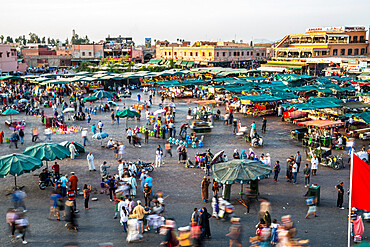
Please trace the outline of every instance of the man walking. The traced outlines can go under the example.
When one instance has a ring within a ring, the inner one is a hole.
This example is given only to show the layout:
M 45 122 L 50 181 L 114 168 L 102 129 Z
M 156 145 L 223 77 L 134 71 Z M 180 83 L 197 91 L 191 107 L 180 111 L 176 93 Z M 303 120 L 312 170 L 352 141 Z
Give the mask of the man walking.
M 305 187 L 308 187 L 310 183 L 310 181 L 311 169 L 310 169 L 308 164 L 306 164 L 304 169 L 303 172 L 305 179 Z
M 335 186 L 335 187 L 338 191 L 337 206 L 338 208 L 343 209 L 344 209 L 343 204 L 344 188 L 343 189 L 344 182 L 340 182 L 340 184 Z
M 127 131 L 127 138 L 129 142 L 130 145 L 131 143 L 132 135 L 132 131 L 130 126 Z
M 298 183 L 297 182 L 297 171 L 298 167 L 296 162 L 295 161 L 291 162 L 293 163 L 292 166 L 293 183 L 294 184 Z
M 103 125 L 103 124 L 100 120 L 98 123 L 98 127 L 101 134 L 102 133 Z
M 299 151 L 297 151 L 297 154 L 295 156 L 295 161 L 297 165 L 298 169 L 297 168 L 297 173 L 299 173 L 300 166 L 301 162 L 301 155 Z
M 313 155 L 313 158 L 311 160 L 311 167 L 312 175 L 315 176 L 316 176 L 317 171 L 318 167 L 319 161 L 316 155 Z
M 108 180 L 106 182 L 108 186 L 109 190 L 110 200 L 112 203 L 113 199 L 113 195 L 115 192 L 116 180 L 111 176 L 109 176 Z
M 96 169 L 94 163 L 94 157 L 92 153 L 90 151 L 89 154 L 87 156 L 87 160 L 89 168 L 89 171 L 96 171 Z
M 165 145 L 165 153 L 164 157 L 166 157 L 167 153 L 172 157 L 171 146 L 170 142 L 167 141 Z
M 262 125 L 262 130 L 261 128 L 262 133 L 265 133 L 266 132 L 267 122 L 266 118 L 264 117 L 263 116 Z
M 81 135 L 83 139 L 83 145 L 86 146 L 86 143 L 90 141 L 87 139 L 87 135 L 88 133 L 87 128 L 84 128 L 81 133 Z

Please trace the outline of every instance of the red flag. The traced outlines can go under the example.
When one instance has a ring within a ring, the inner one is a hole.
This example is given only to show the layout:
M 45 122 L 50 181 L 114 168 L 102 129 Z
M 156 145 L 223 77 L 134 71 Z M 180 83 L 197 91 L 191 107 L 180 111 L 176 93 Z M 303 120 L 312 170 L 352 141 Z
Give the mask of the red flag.
M 370 166 L 364 161 L 354 154 L 353 157 L 353 162 L 352 185 L 351 206 L 363 210 L 370 211 Z

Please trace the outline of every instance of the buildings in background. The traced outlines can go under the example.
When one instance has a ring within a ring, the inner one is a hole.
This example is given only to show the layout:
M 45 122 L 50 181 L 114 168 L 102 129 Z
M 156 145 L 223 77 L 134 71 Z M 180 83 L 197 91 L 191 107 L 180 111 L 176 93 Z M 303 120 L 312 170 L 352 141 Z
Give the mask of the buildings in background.
M 11 44 L 0 44 L 0 74 L 3 73 L 7 73 L 14 72 L 18 71 L 22 73 L 26 70 L 26 64 L 22 62 L 24 61 L 22 59 L 18 59 L 18 57 L 17 50 L 15 46 Z
M 254 61 L 262 61 L 266 59 L 266 49 L 263 47 L 251 47 L 250 45 L 242 43 L 226 42 L 208 42 L 202 41 L 191 44 L 187 41 L 179 43 L 157 42 L 156 49 L 156 61 L 168 60 L 172 60 L 176 65 L 189 67 L 206 66 L 237 67 L 247 67 L 252 65 Z
M 280 41 L 273 45 L 272 49 L 273 51 L 271 59 L 263 66 L 268 67 L 280 67 L 300 73 L 305 73 L 313 75 L 324 74 L 334 74 L 348 72 L 360 72 L 367 69 L 367 62 L 370 61 L 368 55 L 370 50 L 369 45 L 370 33 L 368 37 L 366 27 L 359 26 L 352 27 L 344 26 L 339 27 L 327 27 L 311 28 L 307 29 L 305 33 L 297 34 L 288 34 Z
M 104 58 L 104 52 L 103 45 L 101 44 L 82 44 L 80 45 L 72 45 L 71 48 L 72 52 L 72 56 L 71 61 L 73 66 L 79 65 L 80 63 L 85 61 L 97 64 Z
M 104 40 L 106 41 L 99 42 L 103 44 L 104 52 L 104 57 L 107 58 L 127 58 L 127 59 L 131 58 L 131 50 L 134 45 L 135 47 L 135 43 L 133 41 L 132 37 L 120 37 L 122 36 L 116 37 L 109 37 L 109 36 Z

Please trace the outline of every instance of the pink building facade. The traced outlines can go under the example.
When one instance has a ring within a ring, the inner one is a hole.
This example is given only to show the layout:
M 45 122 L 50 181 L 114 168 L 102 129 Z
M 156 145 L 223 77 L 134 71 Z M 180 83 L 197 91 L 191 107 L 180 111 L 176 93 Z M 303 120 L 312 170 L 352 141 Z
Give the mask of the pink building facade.
M 11 47 L 11 45 L 1 44 L 0 45 L 0 72 L 3 73 L 13 72 L 18 70 L 17 54 L 16 49 Z

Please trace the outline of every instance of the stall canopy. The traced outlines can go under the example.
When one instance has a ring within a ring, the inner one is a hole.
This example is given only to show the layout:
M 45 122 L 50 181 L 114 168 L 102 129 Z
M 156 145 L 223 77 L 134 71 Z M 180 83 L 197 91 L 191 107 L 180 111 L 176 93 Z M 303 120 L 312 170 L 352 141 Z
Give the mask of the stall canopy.
M 355 120 L 359 120 L 366 123 L 366 124 L 370 124 L 370 112 L 363 112 L 359 113 L 349 113 L 341 116 L 341 118 L 344 117 L 349 117 L 354 116 L 355 118 Z
M 313 110 L 317 109 L 334 108 L 338 108 L 343 107 L 340 105 L 335 103 L 329 102 L 331 101 L 325 102 L 318 102 L 314 101 L 316 102 L 299 103 L 287 104 L 283 104 L 282 107 L 295 108 L 302 110 Z
M 358 101 L 353 101 L 355 102 L 338 103 L 344 107 L 352 109 L 355 109 L 366 108 L 370 107 L 370 104 L 368 104 Z
M 254 102 L 269 102 L 278 101 L 282 99 L 280 97 L 272 96 L 268 94 L 260 94 L 258 95 L 254 95 L 242 96 L 238 96 L 239 100 L 241 100 L 242 103 L 247 103 L 247 101 Z
M 344 125 L 344 122 L 339 121 L 321 120 L 310 120 L 312 121 L 297 122 L 297 125 L 301 125 L 313 127 L 324 128 L 324 129 L 333 127 L 342 126 Z

